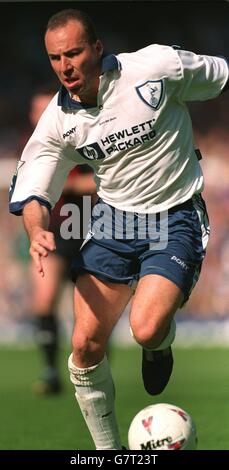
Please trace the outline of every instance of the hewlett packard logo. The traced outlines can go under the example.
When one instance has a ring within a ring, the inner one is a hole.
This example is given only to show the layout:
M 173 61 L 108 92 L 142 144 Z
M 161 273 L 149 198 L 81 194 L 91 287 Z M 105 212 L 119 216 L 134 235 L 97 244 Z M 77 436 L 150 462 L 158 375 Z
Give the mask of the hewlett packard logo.
M 80 153 L 81 156 L 89 160 L 95 160 L 104 158 L 105 156 L 104 152 L 102 150 L 98 144 L 99 143 L 92 143 L 92 144 L 79 148 L 75 148 L 76 151 Z
M 91 160 L 98 159 L 99 157 L 98 153 L 96 149 L 90 146 L 85 146 L 87 147 L 84 147 L 83 151 L 83 155 L 87 158 Z

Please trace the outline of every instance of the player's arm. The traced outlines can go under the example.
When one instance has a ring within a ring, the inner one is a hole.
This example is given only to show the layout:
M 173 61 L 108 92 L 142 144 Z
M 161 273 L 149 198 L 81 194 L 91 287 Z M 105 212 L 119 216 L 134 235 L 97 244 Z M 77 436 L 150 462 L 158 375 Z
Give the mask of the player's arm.
M 17 168 L 12 180 L 10 188 L 10 203 L 9 208 L 10 212 L 16 215 L 22 215 L 23 208 L 34 199 L 50 211 L 59 199 L 64 186 L 65 181 L 69 172 L 74 167 L 76 163 L 64 141 L 62 134 L 62 121 L 63 115 L 59 116 L 57 107 L 55 101 L 52 100 L 41 117 L 32 135 L 26 145 L 17 166 Z
M 29 237 L 30 243 L 30 254 L 36 266 L 39 273 L 44 277 L 44 269 L 42 259 L 48 256 L 49 251 L 53 251 L 56 247 L 53 232 L 48 231 L 49 223 L 49 212 L 47 208 L 43 205 L 39 204 L 39 201 L 34 200 L 24 206 L 23 211 L 23 220 L 26 231 Z
M 75 161 L 70 160 L 64 152 L 64 143 L 61 137 L 61 124 L 58 130 L 57 110 L 55 103 L 51 103 L 42 116 L 34 132 L 26 145 L 18 164 L 16 172 L 13 177 L 10 189 L 10 203 L 9 208 L 10 212 L 16 215 L 23 215 L 24 224 L 30 240 L 30 253 L 35 263 L 39 273 L 44 277 L 43 260 L 47 255 L 49 251 L 55 250 L 55 242 L 52 232 L 48 231 L 49 221 L 49 213 L 55 205 L 61 194 L 65 180 L 69 172 L 75 165 Z
M 176 50 L 176 54 L 180 61 L 181 69 L 180 67 L 181 79 L 177 82 L 179 86 L 177 90 L 177 96 L 182 101 L 193 101 L 198 100 L 203 101 L 217 97 L 221 92 L 227 88 L 228 84 L 229 73 L 228 64 L 225 58 L 216 56 L 198 55 L 188 51 L 180 50 Z
M 223 89 L 222 92 L 223 93 L 228 90 L 229 90 L 229 76 L 226 83 L 227 84 L 225 84 Z M 229 60 L 225 58 L 225 61 L 227 62 L 228 70 L 229 68 Z

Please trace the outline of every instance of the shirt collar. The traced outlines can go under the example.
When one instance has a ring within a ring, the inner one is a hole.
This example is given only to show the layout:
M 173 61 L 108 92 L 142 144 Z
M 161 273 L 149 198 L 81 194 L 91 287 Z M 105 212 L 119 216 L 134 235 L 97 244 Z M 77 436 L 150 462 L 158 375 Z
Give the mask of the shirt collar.
M 102 59 L 102 74 L 109 71 L 117 69 L 117 70 L 121 70 L 121 64 L 117 58 L 114 54 L 109 54 L 111 55 L 104 55 Z
M 87 109 L 92 107 L 91 105 L 73 100 L 70 96 L 68 90 L 62 85 L 59 91 L 58 96 L 58 106 L 62 106 L 60 107 L 71 110 L 82 109 Z M 117 58 L 114 54 L 108 54 L 110 55 L 105 55 L 102 59 L 102 71 L 101 73 L 103 74 L 109 71 L 116 70 L 121 70 L 121 64 Z

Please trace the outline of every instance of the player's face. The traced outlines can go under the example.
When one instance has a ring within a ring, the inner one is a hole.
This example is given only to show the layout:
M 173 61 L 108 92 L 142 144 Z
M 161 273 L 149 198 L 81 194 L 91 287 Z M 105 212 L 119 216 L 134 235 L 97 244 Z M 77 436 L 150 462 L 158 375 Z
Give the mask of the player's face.
M 101 58 L 103 51 L 102 43 L 98 40 L 93 44 L 88 43 L 86 34 L 81 23 L 72 19 L 65 25 L 52 30 L 47 30 L 45 38 L 45 43 L 48 55 L 53 69 L 60 81 L 73 95 L 77 96 L 82 100 L 92 105 L 96 98 L 99 82 L 99 76 L 101 72 Z

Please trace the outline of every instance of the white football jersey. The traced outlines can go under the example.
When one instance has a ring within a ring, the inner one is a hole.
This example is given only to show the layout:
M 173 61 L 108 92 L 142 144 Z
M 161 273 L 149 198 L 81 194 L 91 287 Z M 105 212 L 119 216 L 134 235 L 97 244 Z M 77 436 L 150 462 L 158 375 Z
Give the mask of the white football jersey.
M 12 182 L 10 210 L 15 213 L 20 214 L 23 207 L 29 200 L 36 199 L 51 209 L 59 198 L 68 173 L 77 164 L 90 164 L 94 169 L 99 195 L 105 202 L 122 210 L 146 213 L 159 212 L 184 202 L 203 189 L 203 176 L 194 148 L 191 119 L 185 103 L 189 101 L 211 99 L 220 94 L 228 79 L 228 65 L 224 58 L 195 54 L 191 52 L 154 44 L 133 53 L 122 53 L 116 56 L 112 55 L 104 57 L 96 108 L 72 100 L 64 86 L 53 99 L 43 114 L 20 159 L 17 170 Z

